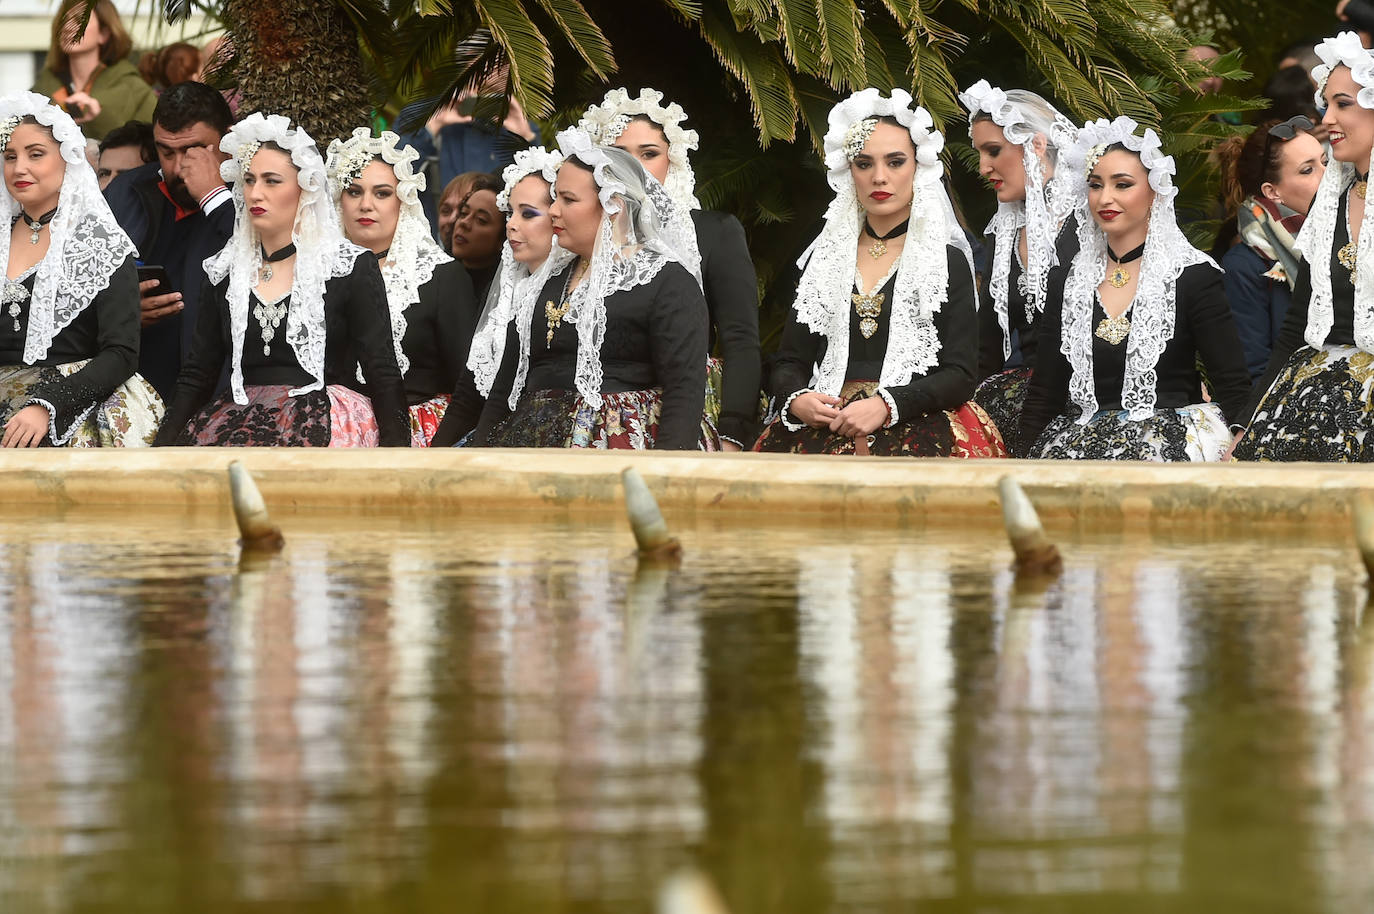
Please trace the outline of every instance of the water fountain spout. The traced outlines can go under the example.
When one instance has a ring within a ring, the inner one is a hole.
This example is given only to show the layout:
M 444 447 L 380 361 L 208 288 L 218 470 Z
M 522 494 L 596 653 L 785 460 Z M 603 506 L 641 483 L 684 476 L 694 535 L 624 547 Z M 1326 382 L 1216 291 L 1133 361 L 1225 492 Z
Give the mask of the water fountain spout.
M 711 880 L 702 873 L 694 871 L 684 871 L 669 877 L 660 891 L 657 914 L 728 914 L 725 904 Z
M 678 540 L 670 534 L 658 503 L 637 470 L 629 466 L 621 472 L 627 514 L 637 542 L 640 558 L 656 560 L 675 560 L 681 557 L 682 547 Z
M 1018 574 L 1035 574 L 1057 576 L 1062 570 L 1062 559 L 1056 546 L 1049 541 L 1034 506 L 1014 478 L 1009 475 L 999 478 L 998 489 L 1003 511 L 1004 524 L 1015 555 L 1015 568 Z
M 251 475 L 238 460 L 229 462 L 229 474 L 232 504 L 241 536 L 241 543 L 245 551 L 272 552 L 280 551 L 285 543 L 281 530 L 270 518 L 265 503 L 257 486 Z

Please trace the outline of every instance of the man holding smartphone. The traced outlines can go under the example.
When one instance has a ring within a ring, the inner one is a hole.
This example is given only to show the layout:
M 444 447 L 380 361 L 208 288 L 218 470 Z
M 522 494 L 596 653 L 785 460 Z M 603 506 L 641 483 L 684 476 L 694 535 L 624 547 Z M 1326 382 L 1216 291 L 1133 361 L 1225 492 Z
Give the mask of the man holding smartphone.
M 219 142 L 233 124 L 233 115 L 220 92 L 202 83 L 185 82 L 166 89 L 160 97 L 152 119 L 158 161 L 119 175 L 105 191 L 116 218 L 139 249 L 142 332 L 139 370 L 166 401 L 171 399 L 183 357 L 190 347 L 204 276 L 202 262 L 222 248 L 232 233 L 234 217 L 231 195 L 220 176 L 219 165 L 228 157 L 219 151 Z

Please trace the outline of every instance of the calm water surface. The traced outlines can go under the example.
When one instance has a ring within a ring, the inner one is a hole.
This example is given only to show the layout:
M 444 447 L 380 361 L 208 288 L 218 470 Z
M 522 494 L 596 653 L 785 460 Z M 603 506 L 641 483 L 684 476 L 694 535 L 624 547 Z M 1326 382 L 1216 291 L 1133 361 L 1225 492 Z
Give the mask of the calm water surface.
M 637 575 L 622 524 L 287 516 L 288 553 L 241 574 L 228 517 L 81 516 L 0 523 L 0 911 L 305 912 L 649 912 L 660 879 L 687 864 L 714 877 L 735 914 L 894 911 L 1007 912 L 1368 912 L 1374 909 L 1374 624 L 1354 549 L 1334 540 L 1196 544 L 1178 536 L 1100 536 L 1065 540 L 1066 574 L 1041 592 L 1016 590 L 1003 541 L 990 535 L 835 527 L 686 527 L 681 570 Z

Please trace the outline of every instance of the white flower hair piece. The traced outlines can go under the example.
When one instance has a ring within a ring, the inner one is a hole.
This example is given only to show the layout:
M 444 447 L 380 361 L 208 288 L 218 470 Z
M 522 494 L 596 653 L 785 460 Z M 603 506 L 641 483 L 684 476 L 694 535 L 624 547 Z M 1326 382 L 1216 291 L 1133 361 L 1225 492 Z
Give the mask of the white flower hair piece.
M 504 187 L 497 197 L 497 204 L 501 211 L 511 215 L 510 196 L 517 184 L 526 177 L 537 174 L 550 185 L 550 196 L 552 200 L 552 188 L 556 179 L 558 168 L 563 162 L 563 155 L 557 150 L 550 150 L 542 146 L 535 146 L 515 152 L 514 161 L 502 171 Z
M 0 121 L 0 154 L 7 148 L 14 129 L 18 127 L 22 120 L 22 118 L 16 115 L 12 115 Z
M 653 88 L 643 88 L 637 97 L 631 97 L 625 87 L 608 90 L 602 102 L 587 109 L 578 124 L 599 145 L 613 145 L 634 118 L 640 115 L 647 117 L 662 129 L 668 144 L 669 171 L 663 186 L 683 211 L 699 208 L 700 204 L 695 196 L 695 177 L 689 161 L 689 153 L 699 148 L 699 136 L 696 131 L 680 126 L 688 117 L 678 103 L 663 105 L 663 93 Z
M 559 132 L 556 138 L 558 149 L 565 161 L 574 158 L 592 169 L 602 207 L 609 215 L 620 211 L 620 205 L 614 198 L 627 192 L 625 186 L 606 172 L 612 163 L 604 148 L 594 140 L 593 135 L 580 127 L 572 127 Z
M 1081 200 L 1086 199 L 1087 177 L 1109 147 L 1119 144 L 1138 155 L 1148 175 L 1149 184 L 1156 194 L 1172 199 L 1178 192 L 1172 180 L 1176 173 L 1176 165 L 1172 156 L 1163 154 L 1161 140 L 1153 129 L 1147 128 L 1140 135 L 1138 123 L 1124 115 L 1113 120 L 1099 119 L 1084 125 L 1079 131 L 1076 142 L 1061 154 L 1061 165 L 1072 169 L 1082 176 L 1075 189 Z
M 230 186 L 240 186 L 245 172 L 262 144 L 266 142 L 276 143 L 289 157 L 297 170 L 297 181 L 302 190 L 317 192 L 327 190 L 327 176 L 323 159 L 313 139 L 302 129 L 292 127 L 289 119 L 281 115 L 265 115 L 255 112 L 233 126 L 220 142 L 220 151 L 230 156 L 220 167 L 221 178 Z
M 1317 87 L 1314 94 L 1316 106 L 1319 110 L 1327 108 L 1323 94 L 1332 71 L 1342 65 L 1348 67 L 1355 82 L 1362 87 L 1357 96 L 1357 101 L 1362 107 L 1374 109 L 1374 52 L 1364 47 L 1358 34 L 1353 31 L 1344 31 L 1319 43 L 1314 50 L 1322 62 L 1311 70 L 1311 75 Z
M 828 172 L 828 182 L 835 191 L 852 182 L 849 172 L 850 157 L 846 148 L 852 127 L 863 121 L 891 116 L 909 131 L 916 152 L 918 186 L 938 182 L 944 170 L 939 158 L 944 146 L 944 137 L 933 127 L 933 120 L 925 109 L 915 105 L 910 93 L 896 88 L 889 97 L 884 97 L 877 88 L 867 88 L 852 95 L 832 108 L 828 122 L 829 126 L 824 141 L 824 159 Z
M 879 122 L 877 118 L 866 118 L 856 122 L 849 127 L 845 134 L 842 146 L 847 161 L 852 162 L 862 151 L 868 140 Z
M 55 337 L 84 311 L 109 284 L 113 276 L 136 251 L 131 240 L 118 223 L 99 188 L 95 173 L 86 156 L 86 139 L 69 114 L 38 93 L 24 92 L 0 97 L 0 124 L 4 124 L 6 145 L 22 120 L 28 116 L 51 132 L 65 164 L 56 209 L 49 226 L 49 249 L 36 266 L 23 348 L 23 363 L 31 365 L 45 358 Z M 0 221 L 7 226 L 20 215 L 21 207 L 0 181 Z M 50 421 L 50 436 L 54 444 L 64 444 L 87 415 L 83 412 L 68 429 L 58 429 Z M 7 262 L 10 249 L 10 232 L 0 233 L 0 263 Z
M 380 159 L 391 167 L 397 182 L 397 194 L 404 204 L 419 203 L 419 194 L 426 189 L 426 175 L 414 171 L 414 164 L 419 160 L 419 152 L 413 146 L 399 146 L 401 139 L 395 132 L 385 131 L 374 137 L 368 127 L 355 128 L 348 140 L 332 140 L 329 146 L 326 167 L 331 185 L 331 193 L 337 198 L 349 186 L 374 159 Z
M 69 164 L 76 164 L 86 160 L 86 139 L 80 128 L 66 111 L 51 102 L 49 98 L 34 92 L 21 92 L 0 98 L 0 122 L 3 126 L 3 142 L 0 146 L 0 150 L 7 146 L 13 131 L 25 117 L 32 117 L 40 124 L 48 128 L 59 145 L 62 158 Z
M 959 94 L 958 98 L 968 112 L 968 119 L 971 127 L 979 113 L 986 113 L 1003 132 L 1008 142 L 1018 145 L 1023 145 L 1032 139 L 1035 132 L 1019 108 L 1008 99 L 1005 90 L 992 86 L 985 80 L 980 80 Z

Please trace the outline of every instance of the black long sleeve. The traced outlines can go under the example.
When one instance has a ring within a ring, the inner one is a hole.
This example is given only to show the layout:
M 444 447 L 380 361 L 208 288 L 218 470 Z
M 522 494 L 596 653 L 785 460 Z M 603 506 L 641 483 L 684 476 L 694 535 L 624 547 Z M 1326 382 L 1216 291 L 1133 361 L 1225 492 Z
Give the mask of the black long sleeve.
M 1251 390 L 1250 378 L 1231 308 L 1225 293 L 1223 274 L 1207 265 L 1189 268 L 1179 280 L 1176 294 L 1184 301 L 1193 344 L 1206 369 L 1211 397 L 1221 408 L 1228 423 L 1237 424 L 1244 413 Z M 1171 378 L 1161 376 L 1161 386 L 1168 384 Z
M 1019 437 L 1023 449 L 1029 450 L 1048 424 L 1066 408 L 1072 368 L 1061 350 L 1063 295 L 1066 272 L 1050 278 L 1046 308 L 1040 317 L 1037 344 L 1037 364 L 1030 380 L 1020 420 Z M 1011 456 L 1025 457 L 1024 453 Z
M 113 273 L 107 286 L 75 320 L 56 335 L 41 365 L 59 364 L 88 359 L 88 363 L 72 375 L 48 383 L 36 385 L 29 393 L 31 399 L 42 400 L 53 408 L 52 425 L 60 438 L 67 438 L 74 425 L 85 419 L 91 408 L 104 401 L 136 371 L 139 351 L 139 300 L 135 262 L 131 255 Z
M 654 450 L 696 450 L 701 434 L 701 420 L 703 412 L 709 329 L 709 313 L 704 296 L 688 272 L 677 263 L 669 263 L 660 272 L 661 283 L 654 296 L 650 312 L 647 333 L 654 372 L 662 389 L 662 406 Z
M 956 409 L 972 396 L 977 358 L 978 319 L 974 295 L 974 276 L 963 254 L 956 248 L 947 246 L 948 290 L 947 299 L 933 319 L 940 342 L 939 362 L 924 375 L 915 376 L 909 384 L 887 389 L 897 407 L 899 421 L 937 410 Z M 824 358 L 826 339 L 799 322 L 794 309 L 785 328 L 773 375 L 773 393 L 780 403 L 793 394 L 810 387 L 813 368 Z M 889 309 L 884 305 L 876 334 L 866 339 L 861 336 L 851 310 L 850 349 L 845 379 L 879 379 L 887 343 Z M 896 275 L 884 287 L 884 302 L 892 302 Z
M 211 399 L 230 351 L 228 338 L 227 311 L 224 296 L 227 283 L 215 285 L 206 277 L 200 296 L 201 306 L 198 313 L 189 351 L 178 375 L 172 396 L 153 446 L 171 446 L 192 419 Z
M 352 274 L 332 281 L 343 298 L 338 306 L 345 316 L 347 337 L 366 378 L 379 433 L 379 444 L 384 447 L 410 447 L 409 416 L 404 382 L 399 370 L 391 335 L 390 314 L 384 281 L 375 257 L 368 252 L 357 256 Z M 331 304 L 326 290 L 326 309 Z M 330 375 L 327 357 L 326 375 Z M 351 376 L 345 373 L 341 381 Z
M 518 366 L 521 342 L 513 320 L 506 328 L 506 341 L 502 361 L 485 402 L 477 405 L 477 416 L 473 438 L 475 444 L 484 445 L 494 427 L 510 415 L 511 411 L 508 404 Z M 461 404 L 454 402 L 462 410 L 454 425 L 460 427 L 470 422 L 474 403 L 471 395 L 476 393 L 475 386 L 471 392 L 464 391 L 464 398 Z M 562 282 L 556 276 L 552 281 Z
M 997 317 L 995 304 L 990 287 L 990 278 L 991 268 L 982 277 L 979 292 L 978 325 L 978 363 L 977 376 L 980 381 L 1001 371 L 1006 362 L 1006 358 L 1003 353 L 1003 332 Z M 990 264 L 995 262 L 996 252 L 995 240 L 989 244 L 990 255 L 989 260 Z
M 718 433 L 743 447 L 749 446 L 758 433 L 758 404 L 762 372 L 761 349 L 758 320 L 758 294 L 757 279 L 743 227 L 734 216 L 720 212 L 696 210 L 692 213 L 702 257 L 703 287 L 723 367 L 722 404 Z

